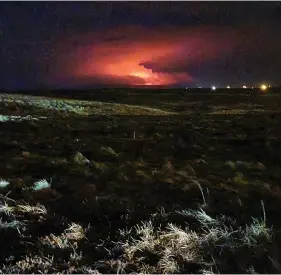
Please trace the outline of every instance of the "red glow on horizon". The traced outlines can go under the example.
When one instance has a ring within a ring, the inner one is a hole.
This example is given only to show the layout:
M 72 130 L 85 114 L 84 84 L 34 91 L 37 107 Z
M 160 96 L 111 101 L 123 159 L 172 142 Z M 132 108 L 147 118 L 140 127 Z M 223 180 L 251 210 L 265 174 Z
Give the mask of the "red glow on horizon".
M 194 78 L 188 73 L 188 65 L 192 65 L 214 59 L 223 54 L 231 52 L 232 46 L 230 39 L 226 39 L 228 32 L 220 32 L 219 38 L 216 32 L 211 28 L 175 29 L 171 27 L 167 27 L 153 30 L 142 27 L 121 27 L 114 30 L 108 30 L 103 33 L 95 32 L 74 37 L 67 38 L 59 43 L 58 53 L 57 58 L 58 70 L 57 78 L 64 79 L 69 79 L 80 82 L 94 82 L 111 83 L 116 84 L 120 83 L 132 85 L 169 85 L 179 83 L 190 83 Z

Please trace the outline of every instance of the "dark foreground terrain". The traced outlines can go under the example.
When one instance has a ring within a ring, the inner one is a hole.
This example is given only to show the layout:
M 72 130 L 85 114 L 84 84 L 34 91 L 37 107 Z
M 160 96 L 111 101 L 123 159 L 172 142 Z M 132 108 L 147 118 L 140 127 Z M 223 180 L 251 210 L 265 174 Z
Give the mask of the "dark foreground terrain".
M 281 273 L 281 186 L 281 117 L 280 113 L 281 95 L 269 92 L 264 95 L 258 91 L 228 91 L 214 92 L 142 91 L 105 91 L 91 101 L 84 101 L 4 94 L 0 95 L 0 259 L 2 273 L 224 273 Z

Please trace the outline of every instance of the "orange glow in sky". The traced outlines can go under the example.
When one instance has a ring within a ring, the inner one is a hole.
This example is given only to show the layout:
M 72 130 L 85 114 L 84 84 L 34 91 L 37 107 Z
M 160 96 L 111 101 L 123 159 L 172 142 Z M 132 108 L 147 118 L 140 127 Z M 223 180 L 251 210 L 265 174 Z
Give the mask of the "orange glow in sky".
M 143 79 L 145 83 L 144 85 L 153 85 L 153 82 L 151 82 L 152 75 L 150 74 L 148 73 L 150 72 L 144 72 L 140 70 L 139 71 L 135 71 L 129 74 L 132 76 L 133 76 Z
M 189 83 L 194 80 L 192 76 L 188 71 L 188 66 L 214 59 L 230 52 L 233 44 L 228 37 L 230 33 L 221 31 L 219 39 L 212 28 L 174 29 L 171 27 L 163 27 L 159 29 L 147 29 L 144 27 L 129 27 L 124 26 L 114 30 L 108 30 L 104 32 L 89 33 L 75 37 L 66 38 L 60 42 L 58 49 L 57 62 L 59 69 L 57 70 L 62 78 L 64 77 L 74 81 L 99 83 L 99 82 L 116 84 L 120 83 L 132 85 L 167 85 L 179 83 Z

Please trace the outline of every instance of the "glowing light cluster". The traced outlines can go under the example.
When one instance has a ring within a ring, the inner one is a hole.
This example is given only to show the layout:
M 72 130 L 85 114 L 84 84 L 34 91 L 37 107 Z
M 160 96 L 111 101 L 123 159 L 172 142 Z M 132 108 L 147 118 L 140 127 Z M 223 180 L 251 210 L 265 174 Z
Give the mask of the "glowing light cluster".
M 264 84 L 263 83 L 260 87 L 260 88 L 262 91 L 266 91 L 268 88 L 268 86 Z

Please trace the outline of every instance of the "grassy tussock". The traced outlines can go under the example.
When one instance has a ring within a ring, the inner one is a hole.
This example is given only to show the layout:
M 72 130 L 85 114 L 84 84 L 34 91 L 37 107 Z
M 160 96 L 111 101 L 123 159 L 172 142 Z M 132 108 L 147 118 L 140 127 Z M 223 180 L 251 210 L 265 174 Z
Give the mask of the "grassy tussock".
M 170 222 L 165 229 L 155 228 L 152 221 L 144 222 L 134 228 L 135 237 L 130 239 L 122 245 L 125 253 L 125 262 L 133 263 L 140 268 L 140 272 L 153 271 L 157 273 L 191 273 L 196 272 L 204 273 L 221 272 L 218 267 L 226 265 L 224 256 L 230 253 L 234 256 L 238 258 L 237 261 L 243 261 L 243 255 L 238 254 L 242 251 L 254 253 L 256 249 L 261 249 L 271 244 L 273 235 L 272 229 L 267 226 L 264 220 L 256 219 L 252 219 L 251 223 L 243 227 L 237 226 L 236 221 L 224 216 L 214 218 L 208 215 L 204 210 L 184 210 L 176 212 L 185 217 L 192 217 L 199 225 L 196 231 L 192 230 L 187 226 L 183 228 Z M 145 267 L 141 263 L 146 263 Z M 150 264 L 147 263 L 154 259 Z

